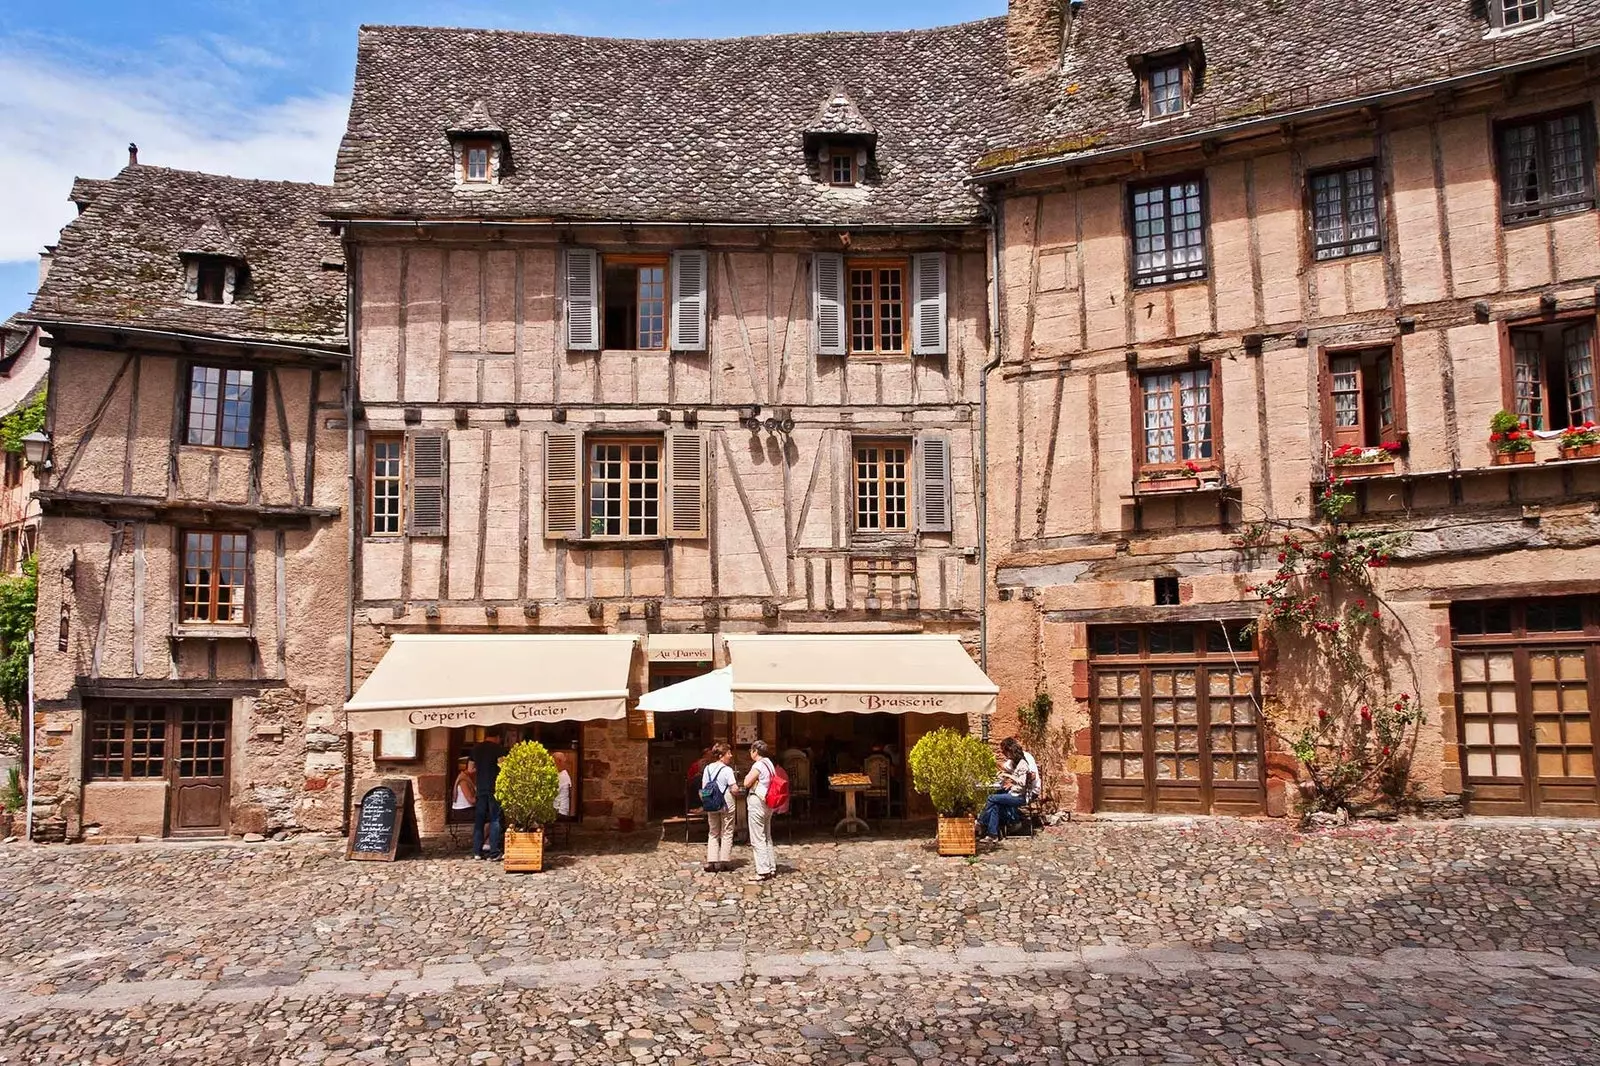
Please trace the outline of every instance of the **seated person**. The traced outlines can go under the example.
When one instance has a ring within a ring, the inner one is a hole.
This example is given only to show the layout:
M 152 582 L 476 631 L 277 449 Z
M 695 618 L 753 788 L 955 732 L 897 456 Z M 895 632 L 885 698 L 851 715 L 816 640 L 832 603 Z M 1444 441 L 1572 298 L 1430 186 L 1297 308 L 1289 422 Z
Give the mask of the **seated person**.
M 1016 820 L 1016 810 L 1029 802 L 1038 795 L 1039 783 L 1037 765 L 1032 756 L 1025 752 L 1018 741 L 1013 737 L 1002 742 L 1001 749 L 1005 759 L 998 788 L 990 797 L 979 819 L 980 837 L 999 838 L 1002 818 L 1009 824 Z

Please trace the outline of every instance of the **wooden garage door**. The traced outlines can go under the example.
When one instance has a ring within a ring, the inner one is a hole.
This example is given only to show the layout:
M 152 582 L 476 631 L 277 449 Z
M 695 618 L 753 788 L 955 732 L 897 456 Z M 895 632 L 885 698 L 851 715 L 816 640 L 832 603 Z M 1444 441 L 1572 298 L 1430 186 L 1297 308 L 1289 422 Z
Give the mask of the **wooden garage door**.
M 1600 601 L 1592 598 L 1568 598 L 1453 605 L 1459 752 L 1471 812 L 1482 814 L 1531 814 L 1586 817 L 1600 816 L 1600 782 L 1597 778 L 1594 738 L 1600 727 L 1596 696 L 1600 659 Z
M 1264 809 L 1264 770 L 1257 710 L 1257 655 L 1238 627 L 1207 623 L 1164 626 L 1091 627 L 1094 784 L 1096 810 L 1119 811 L 1257 814 Z

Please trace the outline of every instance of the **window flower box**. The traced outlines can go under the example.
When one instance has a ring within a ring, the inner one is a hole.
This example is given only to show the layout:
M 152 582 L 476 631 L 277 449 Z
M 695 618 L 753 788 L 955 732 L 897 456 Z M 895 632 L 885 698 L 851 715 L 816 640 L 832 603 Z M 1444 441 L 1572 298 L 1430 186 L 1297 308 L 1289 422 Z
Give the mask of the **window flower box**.
M 1135 490 L 1138 495 L 1155 495 L 1188 492 L 1200 489 L 1202 482 L 1198 476 L 1174 476 L 1172 477 L 1141 477 L 1135 485 Z
M 1600 457 L 1600 429 L 1593 421 L 1586 421 L 1562 431 L 1559 441 L 1560 458 L 1564 460 L 1585 459 Z
M 1332 450 L 1327 459 L 1328 472 L 1331 479 L 1349 479 L 1394 474 L 1396 466 L 1396 452 L 1401 445 L 1386 443 L 1380 446 L 1368 447 L 1352 444 L 1342 445 Z
M 1501 410 L 1494 415 L 1490 423 L 1491 433 L 1489 439 L 1493 464 L 1497 466 L 1528 464 L 1534 462 L 1534 436 L 1528 425 L 1515 414 L 1506 410 Z
M 1560 449 L 1560 459 L 1565 460 L 1600 458 L 1600 442 L 1571 447 L 1563 446 Z
M 1531 450 L 1514 452 L 1499 451 L 1493 454 L 1493 466 L 1532 464 L 1535 460 L 1535 454 Z

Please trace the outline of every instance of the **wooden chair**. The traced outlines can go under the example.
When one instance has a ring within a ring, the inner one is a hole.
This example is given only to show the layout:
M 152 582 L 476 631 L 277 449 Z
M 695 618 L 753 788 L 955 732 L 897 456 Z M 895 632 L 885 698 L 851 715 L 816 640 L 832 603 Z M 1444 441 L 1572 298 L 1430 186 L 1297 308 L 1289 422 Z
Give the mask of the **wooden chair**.
M 662 836 L 664 841 L 668 832 L 675 832 L 680 825 L 683 830 L 685 843 L 691 843 L 692 832 L 698 824 L 709 836 L 709 825 L 706 813 L 701 807 L 699 792 L 699 778 L 685 780 L 685 812 L 684 816 L 664 819 L 662 823 Z
M 892 764 L 888 756 L 880 753 L 874 753 L 865 758 L 863 771 L 873 783 L 862 795 L 864 810 L 870 813 L 874 803 L 881 804 L 882 816 L 886 818 L 892 818 L 897 805 L 891 774 Z
M 810 822 L 813 811 L 813 780 L 810 756 L 802 749 L 792 748 L 780 753 L 779 762 L 789 779 L 790 787 L 789 819 L 796 820 L 803 819 Z

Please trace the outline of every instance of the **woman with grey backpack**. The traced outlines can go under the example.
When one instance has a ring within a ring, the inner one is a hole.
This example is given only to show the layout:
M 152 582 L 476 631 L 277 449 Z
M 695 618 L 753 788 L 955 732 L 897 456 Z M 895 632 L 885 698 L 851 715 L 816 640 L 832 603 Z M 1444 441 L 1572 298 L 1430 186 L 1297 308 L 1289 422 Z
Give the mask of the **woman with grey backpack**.
M 735 831 L 735 811 L 734 792 L 737 781 L 732 766 L 732 750 L 728 744 L 719 742 L 712 747 L 710 756 L 701 773 L 701 805 L 707 816 L 708 833 L 705 872 L 714 873 L 732 869 L 731 857 Z

